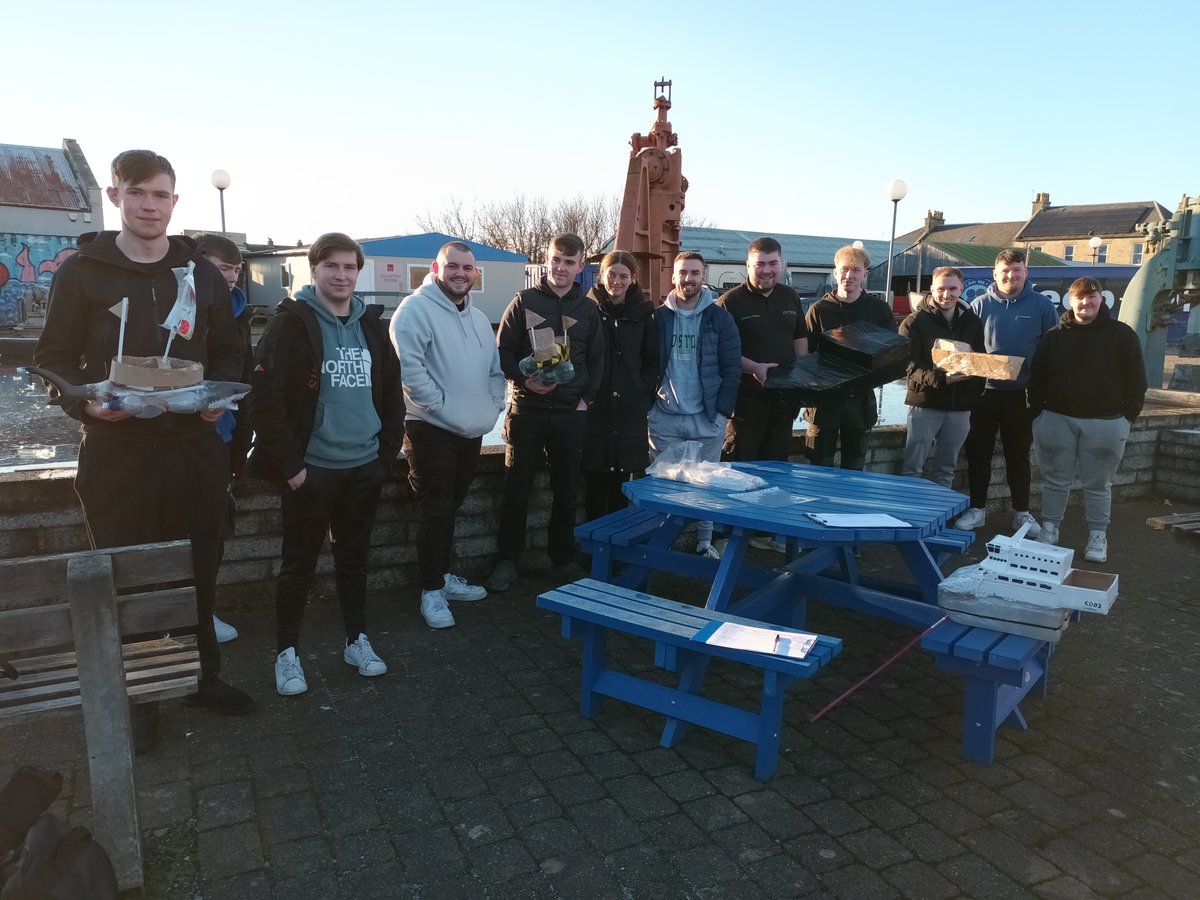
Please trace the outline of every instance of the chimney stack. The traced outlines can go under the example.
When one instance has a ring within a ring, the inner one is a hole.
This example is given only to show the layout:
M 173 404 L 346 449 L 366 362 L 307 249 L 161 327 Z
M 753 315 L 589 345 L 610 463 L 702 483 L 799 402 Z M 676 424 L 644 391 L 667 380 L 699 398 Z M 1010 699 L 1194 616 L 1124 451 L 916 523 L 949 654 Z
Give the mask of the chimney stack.
M 928 210 L 925 222 L 925 229 L 927 233 L 938 227 L 944 226 L 945 222 L 943 213 L 942 211 Z
M 1050 207 L 1050 196 L 1048 192 L 1038 192 L 1032 204 L 1032 216 Z

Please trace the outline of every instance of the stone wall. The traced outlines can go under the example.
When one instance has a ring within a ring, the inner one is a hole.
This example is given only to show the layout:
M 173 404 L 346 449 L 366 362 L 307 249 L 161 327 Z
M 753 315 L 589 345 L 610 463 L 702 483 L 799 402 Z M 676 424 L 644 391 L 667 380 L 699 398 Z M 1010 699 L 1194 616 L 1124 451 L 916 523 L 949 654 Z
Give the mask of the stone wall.
M 73 469 L 52 469 L 0 475 L 0 559 L 86 549 L 86 531 L 72 484 Z M 1166 496 L 1188 501 L 1199 500 L 1194 487 L 1180 483 L 1180 471 L 1197 471 L 1195 455 L 1189 465 L 1179 454 L 1200 452 L 1195 443 L 1169 442 L 1169 455 L 1159 458 L 1160 437 L 1179 430 L 1200 428 L 1200 396 L 1151 392 L 1171 398 L 1168 406 L 1151 408 L 1137 421 L 1115 480 L 1115 498 Z M 221 605 L 234 606 L 271 603 L 281 544 L 278 494 L 267 484 L 252 481 L 237 487 L 236 535 L 227 542 L 221 577 Z M 371 588 L 392 588 L 407 595 L 416 595 L 415 537 L 417 510 L 405 478 L 405 465 L 401 462 L 385 488 L 373 533 Z M 483 577 L 490 568 L 503 471 L 503 448 L 484 448 L 476 480 L 459 517 L 456 539 L 457 570 L 468 576 Z M 906 434 L 903 425 L 877 427 L 869 437 L 867 467 L 874 472 L 898 473 Z M 546 565 L 544 528 L 549 514 L 549 494 L 544 473 L 539 477 L 530 500 L 529 549 L 523 563 L 533 567 Z M 1008 496 L 1003 457 L 996 453 L 988 505 L 996 509 L 1006 508 Z M 326 551 L 318 565 L 318 590 L 327 591 L 332 587 L 332 559 Z M 960 461 L 955 488 L 966 491 L 965 462 Z M 796 435 L 792 458 L 801 459 L 802 434 Z M 1037 513 L 1038 473 L 1035 462 L 1033 491 Z

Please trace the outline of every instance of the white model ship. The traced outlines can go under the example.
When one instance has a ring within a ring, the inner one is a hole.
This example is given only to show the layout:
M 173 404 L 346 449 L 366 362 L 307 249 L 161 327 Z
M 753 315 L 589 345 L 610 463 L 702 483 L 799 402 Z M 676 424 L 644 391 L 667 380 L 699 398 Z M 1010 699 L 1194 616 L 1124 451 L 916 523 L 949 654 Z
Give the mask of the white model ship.
M 1074 550 L 1026 539 L 1027 524 L 1011 536 L 997 535 L 987 543 L 988 556 L 977 565 L 962 568 L 948 576 L 939 587 L 939 604 L 953 621 L 1054 641 L 1066 627 L 1072 610 L 1107 614 L 1117 596 L 1118 575 L 1072 568 Z

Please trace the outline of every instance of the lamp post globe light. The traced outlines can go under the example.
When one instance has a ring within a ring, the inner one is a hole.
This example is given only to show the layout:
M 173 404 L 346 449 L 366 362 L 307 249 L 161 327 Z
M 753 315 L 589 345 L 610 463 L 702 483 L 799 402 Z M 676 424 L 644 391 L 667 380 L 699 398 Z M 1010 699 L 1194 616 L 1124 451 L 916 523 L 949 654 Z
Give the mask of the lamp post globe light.
M 907 185 L 903 180 L 895 179 L 887 186 L 886 195 L 893 203 L 893 219 L 889 241 L 888 258 L 886 271 L 885 298 L 890 306 L 894 311 L 894 297 L 892 293 L 892 271 L 895 235 L 898 207 L 898 203 L 907 195 Z
M 221 232 L 224 234 L 226 230 L 223 194 L 225 189 L 229 187 L 231 180 L 229 173 L 222 169 L 212 171 L 211 180 L 212 185 L 218 190 L 220 198 Z
M 1094 235 L 1089 238 L 1088 244 L 1092 252 L 1092 262 L 1094 266 L 1096 264 L 1098 251 L 1104 241 L 1098 236 Z

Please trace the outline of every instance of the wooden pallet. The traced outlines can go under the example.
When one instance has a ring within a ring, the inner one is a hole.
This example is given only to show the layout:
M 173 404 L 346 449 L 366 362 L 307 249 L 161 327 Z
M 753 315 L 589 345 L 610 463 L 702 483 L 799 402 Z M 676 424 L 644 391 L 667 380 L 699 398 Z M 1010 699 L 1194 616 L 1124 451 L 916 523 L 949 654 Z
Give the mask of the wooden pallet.
M 1179 542 L 1194 545 L 1200 545 L 1200 512 L 1195 512 L 1148 518 L 1145 523 L 1155 530 L 1168 530 Z

